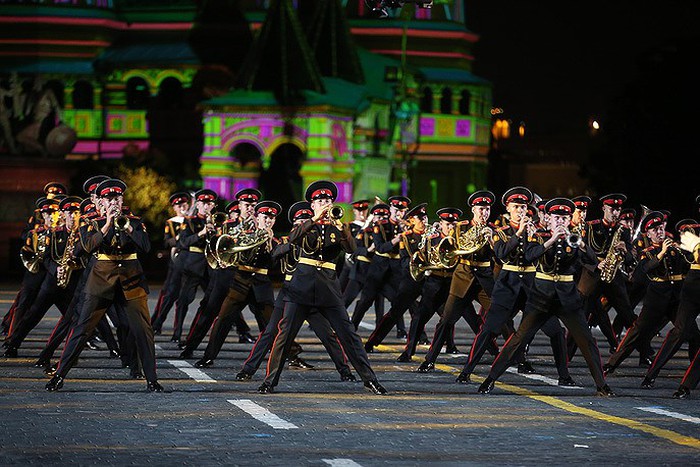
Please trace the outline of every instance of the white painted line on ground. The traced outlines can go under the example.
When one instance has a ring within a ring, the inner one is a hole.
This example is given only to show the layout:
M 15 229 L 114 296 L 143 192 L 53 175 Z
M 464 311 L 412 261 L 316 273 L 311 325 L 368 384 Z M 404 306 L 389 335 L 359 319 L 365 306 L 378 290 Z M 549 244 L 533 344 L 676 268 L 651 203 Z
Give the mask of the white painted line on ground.
M 324 462 L 333 467 L 361 467 L 361 464 L 359 464 L 350 459 L 342 458 L 338 458 L 336 459 L 320 459 Z
M 297 429 L 297 426 L 287 421 L 282 419 L 265 408 L 257 404 L 250 400 L 244 399 L 240 400 L 228 400 L 228 402 L 236 406 L 256 419 L 270 426 L 275 429 Z
M 375 329 L 375 325 L 367 323 L 363 321 L 359 323 L 359 327 L 363 328 L 364 329 L 374 330 Z
M 576 386 L 559 386 L 557 379 L 550 378 L 543 375 L 535 374 L 530 374 L 518 373 L 516 368 L 507 368 L 507 372 L 515 374 L 530 379 L 540 381 L 552 386 L 556 386 L 560 387 L 564 389 L 578 390 L 582 390 L 584 387 Z
M 154 348 L 157 350 L 163 350 L 163 348 L 159 345 L 161 344 L 154 344 Z
M 189 363 L 183 360 L 167 360 L 168 363 L 174 366 L 181 371 L 186 374 L 197 382 L 210 383 L 216 382 L 216 380 L 212 378 L 208 375 L 202 371 L 194 367 Z
M 663 408 L 659 407 L 635 407 L 638 409 L 644 411 L 666 416 L 689 422 L 691 423 L 700 424 L 700 418 L 691 416 L 676 412 L 664 410 Z

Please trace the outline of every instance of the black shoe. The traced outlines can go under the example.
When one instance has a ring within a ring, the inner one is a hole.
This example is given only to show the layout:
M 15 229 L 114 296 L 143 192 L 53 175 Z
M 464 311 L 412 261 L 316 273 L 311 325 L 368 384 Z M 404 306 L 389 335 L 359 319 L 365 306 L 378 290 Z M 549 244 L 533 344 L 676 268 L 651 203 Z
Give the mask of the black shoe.
M 12 346 L 8 346 L 5 351 L 3 355 L 4 357 L 9 358 L 16 358 L 18 355 L 18 351 L 17 347 Z
M 431 341 L 426 337 L 427 338 L 422 338 L 418 340 L 418 345 L 430 345 L 431 343 Z
M 495 380 L 490 377 L 487 377 L 478 388 L 478 393 L 482 394 L 486 394 L 490 393 L 493 389 L 495 384 Z
M 602 387 L 598 387 L 596 392 L 596 396 L 603 397 L 615 397 L 616 395 L 612 389 L 606 384 Z
M 433 362 L 425 361 L 423 361 L 420 365 L 415 371 L 416 372 L 421 373 L 425 373 L 434 371 L 435 366 Z
M 239 334 L 239 343 L 255 343 L 257 338 L 252 336 L 251 334 L 246 332 L 246 333 Z
M 644 358 L 640 358 L 638 366 L 644 368 L 649 368 L 652 366 L 653 362 L 653 361 L 651 358 L 647 357 L 642 357 Z
M 562 377 L 558 379 L 558 385 L 561 386 L 565 386 L 570 387 L 577 386 L 577 384 L 570 375 L 566 377 Z
M 50 358 L 46 357 L 41 357 L 34 363 L 34 367 L 39 368 L 45 368 L 49 366 L 50 366 L 51 362 L 50 363 Z
M 405 330 L 400 330 L 400 328 L 397 332 L 396 337 L 399 339 L 403 339 L 407 338 L 407 334 Z
M 175 336 L 173 336 L 172 338 L 171 336 L 170 342 L 173 343 L 178 344 L 180 342 L 180 338 Z
M 309 369 L 311 369 L 315 367 L 304 360 L 300 357 L 297 356 L 288 360 L 288 366 L 292 368 Z
M 193 350 L 189 349 L 185 349 L 180 353 L 179 358 L 185 359 L 194 357 L 193 356 Z
M 97 345 L 94 339 L 90 340 L 89 339 L 86 343 L 86 347 L 91 350 L 101 350 L 101 347 Z
M 688 387 L 684 386 L 681 385 L 672 395 L 673 398 L 678 399 L 685 399 L 689 397 L 690 395 L 690 390 Z
M 517 373 L 521 374 L 532 374 L 537 372 L 529 361 L 523 361 L 525 362 L 518 363 Z
M 613 374 L 615 370 L 615 369 L 612 365 L 605 363 L 602 368 L 603 370 L 603 375 L 607 377 L 608 376 Z
M 370 390 L 376 395 L 385 395 L 387 394 L 387 390 L 376 380 L 371 380 L 364 383 L 364 386 Z
M 214 360 L 212 359 L 207 359 L 203 358 L 195 362 L 194 366 L 198 368 L 204 368 L 212 366 L 214 364 Z
M 374 353 L 374 346 L 369 344 L 370 343 L 366 343 L 364 346 L 365 351 L 367 354 L 372 353 Z
M 412 362 L 412 357 L 405 352 L 404 352 L 400 354 L 396 361 L 402 363 Z
M 457 354 L 461 353 L 457 347 L 456 346 L 452 346 L 446 349 L 446 353 L 451 354 Z
M 164 390 L 163 386 L 157 381 L 149 381 L 147 384 L 147 390 L 150 392 L 163 392 Z
M 344 382 L 352 382 L 357 381 L 357 378 L 349 371 L 344 372 L 340 373 L 340 380 Z
M 238 381 L 244 381 L 251 380 L 253 375 L 250 373 L 244 370 L 243 370 L 236 374 L 235 379 Z
M 142 372 L 140 371 L 134 371 L 130 373 L 130 378 L 138 380 L 145 379 L 145 378 Z
M 274 392 L 273 386 L 272 386 L 268 383 L 262 383 L 258 388 L 258 393 L 263 394 L 269 394 Z
M 656 379 L 645 376 L 640 386 L 641 388 L 645 389 L 649 389 L 653 388 Z
M 183 349 L 187 347 L 187 341 L 181 341 L 177 344 L 177 348 L 179 349 Z
M 54 375 L 51 379 L 46 385 L 45 387 L 46 391 L 53 392 L 54 392 L 62 388 L 64 383 L 64 378 L 56 375 Z
M 57 368 L 56 366 L 50 364 L 44 368 L 44 374 L 51 377 L 55 376 Z
M 468 384 L 471 382 L 470 375 L 469 373 L 461 372 L 456 379 L 455 382 L 461 384 Z
M 155 329 L 153 330 L 154 336 L 161 335 L 162 331 L 161 329 Z
M 120 358 L 121 356 L 118 350 L 113 349 L 109 351 L 109 358 L 115 359 L 116 358 Z

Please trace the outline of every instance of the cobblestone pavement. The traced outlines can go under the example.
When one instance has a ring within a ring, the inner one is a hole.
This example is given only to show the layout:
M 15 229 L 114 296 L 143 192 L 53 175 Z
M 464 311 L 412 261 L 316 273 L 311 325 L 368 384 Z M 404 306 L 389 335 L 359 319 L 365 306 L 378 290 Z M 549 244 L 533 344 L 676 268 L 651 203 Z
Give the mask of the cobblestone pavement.
M 639 387 L 645 369 L 639 368 L 635 352 L 608 381 L 619 397 L 608 399 L 596 398 L 594 385 L 580 355 L 569 364 L 579 388 L 556 387 L 556 372 L 546 336 L 538 334 L 528 354 L 538 373 L 533 376 L 507 372 L 491 395 L 478 395 L 476 389 L 493 358 L 487 355 L 468 386 L 453 382 L 467 355 L 441 355 L 436 372 L 425 374 L 414 373 L 428 347 L 422 345 L 412 363 L 395 363 L 403 344 L 394 331 L 369 359 L 389 394 L 383 397 L 370 394 L 360 382 L 341 382 L 323 347 L 306 325 L 298 338 L 304 349 L 303 358 L 316 367 L 309 370 L 289 369 L 284 372 L 276 393 L 262 396 L 256 392 L 264 373 L 258 372 L 250 382 L 236 382 L 235 377 L 252 346 L 239 343 L 234 331 L 213 366 L 198 374 L 192 366 L 195 360 L 181 361 L 177 347 L 169 342 L 170 316 L 163 334 L 156 337 L 159 379 L 167 390 L 160 394 L 146 392 L 145 381 L 129 380 L 129 372 L 103 350 L 86 350 L 59 393 L 47 393 L 43 388 L 48 378 L 32 365 L 59 315 L 55 309 L 35 328 L 14 359 L 0 358 L 0 448 L 2 465 L 108 464 L 113 465 L 330 465 L 334 466 L 415 465 L 452 465 L 619 464 L 692 465 L 700 461 L 700 407 L 695 390 L 688 401 L 670 398 L 689 362 L 685 345 L 658 378 L 654 389 L 644 390 Z M 0 313 L 5 315 L 16 292 L 16 285 L 0 287 Z M 462 321 L 457 326 L 457 347 L 466 353 L 473 336 Z M 374 314 L 371 310 L 359 331 L 364 340 L 372 330 Z M 600 333 L 594 328 L 605 360 L 609 352 Z M 255 320 L 247 309 L 244 316 L 256 332 Z M 159 290 L 154 287 L 149 304 L 152 310 Z M 657 350 L 663 340 L 659 335 L 653 342 Z M 201 357 L 203 345 L 194 357 Z M 434 329 L 434 319 L 427 328 Z

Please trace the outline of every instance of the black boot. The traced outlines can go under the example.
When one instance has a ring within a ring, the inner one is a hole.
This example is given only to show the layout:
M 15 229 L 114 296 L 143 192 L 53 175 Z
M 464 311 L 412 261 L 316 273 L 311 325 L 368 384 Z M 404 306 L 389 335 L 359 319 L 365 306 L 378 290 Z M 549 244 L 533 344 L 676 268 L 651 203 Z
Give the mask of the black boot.
M 163 386 L 156 380 L 152 381 L 147 382 L 147 390 L 150 392 L 163 392 L 164 390 Z
M 63 387 L 64 382 L 64 378 L 60 376 L 54 375 L 51 379 L 46 385 L 45 387 L 46 391 L 53 392 L 57 391 Z
M 487 377 L 478 388 L 478 393 L 482 394 L 486 394 L 490 393 L 493 389 L 495 385 L 495 381 L 492 377 Z
M 653 388 L 656 379 L 645 376 L 640 386 L 641 388 L 645 389 L 649 389 Z
M 614 397 L 617 395 L 612 390 L 606 383 L 604 386 L 600 387 L 597 388 L 596 395 L 600 397 Z
M 672 398 L 679 399 L 685 399 L 689 397 L 690 395 L 690 390 L 689 388 L 682 385 L 672 394 Z
M 420 373 L 425 373 L 434 371 L 434 362 L 424 361 L 420 364 L 420 366 L 414 371 Z
M 456 379 L 455 382 L 461 384 L 468 384 L 471 382 L 470 375 L 469 373 L 461 372 Z
M 529 361 L 523 361 L 525 362 L 518 363 L 518 365 L 517 372 L 521 374 L 532 374 L 536 372 L 536 371 L 532 365 Z
M 240 372 L 236 374 L 236 377 L 235 377 L 237 381 L 244 381 L 251 380 L 253 375 L 253 374 L 248 372 L 244 370 L 241 370 Z
M 387 394 L 387 390 L 375 379 L 376 380 L 371 380 L 364 383 L 364 386 L 370 390 L 376 395 L 385 395 Z
M 273 386 L 268 383 L 262 383 L 258 388 L 258 393 L 263 394 L 269 394 L 274 392 Z

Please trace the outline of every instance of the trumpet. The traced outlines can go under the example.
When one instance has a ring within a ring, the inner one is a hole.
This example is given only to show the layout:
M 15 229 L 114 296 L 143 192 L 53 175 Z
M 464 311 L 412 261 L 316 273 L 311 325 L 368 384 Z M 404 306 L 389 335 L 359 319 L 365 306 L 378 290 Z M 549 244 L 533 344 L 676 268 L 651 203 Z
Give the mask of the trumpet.
M 120 215 L 114 218 L 114 226 L 117 231 L 125 231 L 129 229 L 130 225 L 130 220 L 128 216 L 124 215 Z
M 336 221 L 341 220 L 343 217 L 345 212 L 343 207 L 339 205 L 332 205 L 328 211 L 327 210 L 327 215 L 331 220 Z
M 578 234 L 574 232 L 568 232 L 566 239 L 566 241 L 567 245 L 573 248 L 578 246 L 581 240 L 581 236 Z
M 225 222 L 228 218 L 227 214 L 223 212 L 217 211 L 218 212 L 211 213 L 207 216 L 206 221 L 207 224 L 211 224 L 215 227 L 222 227 Z

